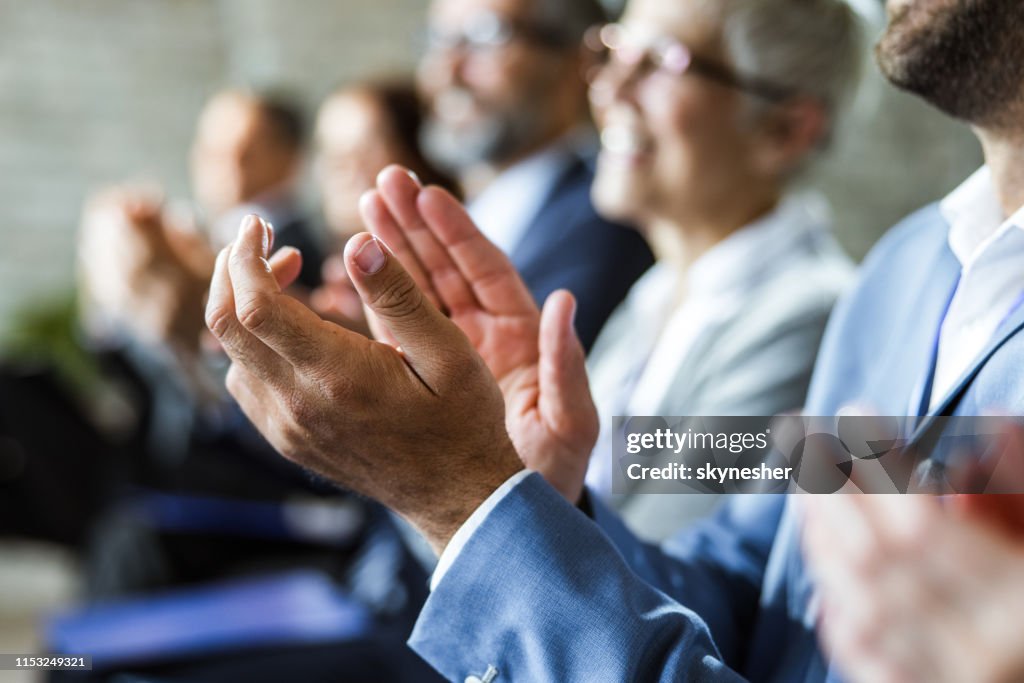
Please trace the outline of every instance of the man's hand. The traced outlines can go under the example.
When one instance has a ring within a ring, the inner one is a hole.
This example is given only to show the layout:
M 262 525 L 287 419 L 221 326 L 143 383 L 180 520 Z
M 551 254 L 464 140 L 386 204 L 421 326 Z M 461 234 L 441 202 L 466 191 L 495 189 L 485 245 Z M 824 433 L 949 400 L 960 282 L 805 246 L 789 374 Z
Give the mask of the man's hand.
M 323 284 L 310 294 L 310 307 L 325 319 L 346 328 L 367 336 L 372 334 L 367 322 L 362 301 L 348 274 L 342 254 L 336 254 L 326 260 L 322 269 Z
M 990 519 L 967 513 L 963 508 L 943 506 L 940 499 L 925 495 L 835 495 L 800 497 L 806 505 L 804 549 L 815 576 L 822 607 L 819 629 L 824 645 L 843 672 L 851 681 L 956 683 L 960 681 L 998 682 L 1024 680 L 1024 656 L 1018 619 L 1024 608 L 1024 546 Z
M 286 278 L 276 278 L 268 259 L 271 236 L 265 224 L 255 216 L 247 218 L 235 243 L 219 255 L 209 297 L 206 321 L 233 361 L 227 380 L 229 390 L 259 430 L 286 457 L 340 484 L 381 501 L 415 524 L 439 552 L 475 509 L 504 481 L 523 468 L 504 428 L 504 405 L 499 387 L 462 332 L 429 302 L 394 256 L 369 233 L 352 237 L 345 250 L 345 264 L 359 295 L 402 348 L 374 341 L 325 321 L 280 289 Z
M 364 195 L 360 208 L 366 225 L 392 247 L 395 253 L 424 290 L 429 292 L 468 338 L 498 381 L 505 398 L 507 430 L 526 466 L 539 472 L 572 503 L 579 501 L 590 454 L 596 441 L 599 426 L 586 375 L 584 353 L 572 326 L 576 303 L 567 291 L 553 293 L 540 313 L 530 293 L 506 256 L 482 235 L 458 201 L 439 187 L 423 187 L 403 168 L 392 166 L 380 173 L 377 189 Z

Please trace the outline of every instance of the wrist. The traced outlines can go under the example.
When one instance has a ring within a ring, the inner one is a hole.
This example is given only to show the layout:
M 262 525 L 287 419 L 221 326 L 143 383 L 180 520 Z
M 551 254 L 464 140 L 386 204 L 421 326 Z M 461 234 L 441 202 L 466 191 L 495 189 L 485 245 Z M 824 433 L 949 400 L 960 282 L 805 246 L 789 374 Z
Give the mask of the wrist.
M 497 458 L 473 458 L 476 463 L 488 463 L 463 476 L 449 477 L 450 485 L 438 488 L 423 509 L 406 516 L 420 531 L 439 556 L 456 533 L 485 501 L 504 483 L 525 468 L 510 443 Z

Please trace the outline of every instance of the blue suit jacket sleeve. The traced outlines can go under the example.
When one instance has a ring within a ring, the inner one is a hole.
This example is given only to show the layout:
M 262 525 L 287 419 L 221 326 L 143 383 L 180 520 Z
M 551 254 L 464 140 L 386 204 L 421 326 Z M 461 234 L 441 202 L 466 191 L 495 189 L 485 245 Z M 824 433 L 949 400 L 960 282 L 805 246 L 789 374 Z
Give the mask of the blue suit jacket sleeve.
M 765 570 L 785 503 L 785 497 L 772 495 L 732 496 L 712 515 L 673 537 L 660 546 L 642 542 L 625 525 L 619 517 L 595 497 L 591 497 L 594 519 L 615 545 L 635 573 L 653 586 L 696 612 L 708 626 L 724 661 L 736 668 L 743 668 L 742 660 L 754 629 Z
M 638 576 L 595 523 L 566 502 L 537 475 L 529 476 L 500 502 L 470 539 L 426 603 L 409 643 L 413 649 L 449 679 L 461 681 L 468 675 L 481 676 L 491 665 L 500 671 L 497 681 L 691 681 L 737 681 L 742 679 L 724 663 L 703 619 Z M 663 562 L 676 562 L 667 555 Z

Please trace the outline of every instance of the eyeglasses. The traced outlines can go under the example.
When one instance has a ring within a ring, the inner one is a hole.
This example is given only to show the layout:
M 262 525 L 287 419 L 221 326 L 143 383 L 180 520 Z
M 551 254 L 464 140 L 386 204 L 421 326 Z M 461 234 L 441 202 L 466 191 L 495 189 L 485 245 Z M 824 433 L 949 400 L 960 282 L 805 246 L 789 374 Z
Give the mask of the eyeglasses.
M 724 85 L 759 97 L 772 102 L 780 102 L 793 96 L 796 92 L 791 88 L 755 77 L 748 77 L 738 74 L 727 66 L 694 54 L 685 44 L 673 38 L 661 37 L 645 40 L 621 24 L 607 24 L 594 27 L 588 31 L 585 40 L 585 46 L 596 55 L 602 65 L 614 61 L 623 65 L 637 67 L 641 73 L 662 73 L 673 76 L 680 76 L 691 72 L 716 81 Z
M 483 52 L 502 47 L 515 40 L 522 40 L 547 49 L 562 49 L 572 44 L 565 32 L 557 28 L 536 23 L 508 19 L 490 11 L 482 11 L 472 15 L 458 30 L 447 30 L 436 27 L 430 27 L 426 30 L 423 48 L 428 55 L 459 49 L 463 49 L 473 52 Z

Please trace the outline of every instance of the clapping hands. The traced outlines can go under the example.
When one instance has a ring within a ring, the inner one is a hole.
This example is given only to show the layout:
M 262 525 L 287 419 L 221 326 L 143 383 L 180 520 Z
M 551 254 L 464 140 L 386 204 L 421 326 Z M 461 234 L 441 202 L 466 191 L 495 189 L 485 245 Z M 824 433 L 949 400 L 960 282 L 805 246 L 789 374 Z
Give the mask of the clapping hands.
M 572 327 L 575 303 L 568 291 L 557 292 L 548 299 L 542 313 L 507 257 L 485 238 L 456 199 L 438 187 L 422 188 L 415 178 L 394 165 L 379 174 L 377 188 L 363 196 L 360 209 L 366 225 L 392 248 L 414 279 L 464 333 L 497 380 L 505 397 L 507 429 L 525 466 L 539 472 L 572 503 L 578 502 L 590 456 L 600 427 L 587 380 L 584 353 Z

